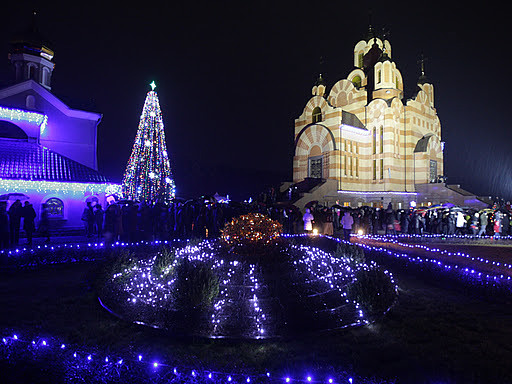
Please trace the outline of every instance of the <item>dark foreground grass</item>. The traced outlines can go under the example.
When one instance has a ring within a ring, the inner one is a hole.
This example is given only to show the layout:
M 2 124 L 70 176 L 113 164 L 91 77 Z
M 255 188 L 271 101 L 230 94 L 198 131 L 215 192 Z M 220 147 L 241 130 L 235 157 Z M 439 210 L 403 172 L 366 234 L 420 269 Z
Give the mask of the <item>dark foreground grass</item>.
M 393 272 L 400 287 L 399 301 L 386 316 L 374 325 L 324 334 L 309 335 L 299 339 L 258 342 L 238 342 L 222 340 L 174 339 L 164 332 L 127 323 L 112 316 L 99 305 L 94 282 L 102 268 L 101 263 L 83 263 L 45 267 L 33 270 L 2 272 L 0 276 L 0 328 L 56 337 L 64 342 L 109 351 L 130 351 L 160 358 L 179 358 L 185 365 L 214 368 L 221 371 L 258 372 L 267 371 L 302 375 L 309 370 L 344 370 L 363 377 L 372 377 L 402 383 L 512 383 L 512 307 L 509 299 L 502 297 L 494 299 L 470 295 L 454 286 L 406 273 L 399 269 Z M 15 370 L 44 370 L 45 365 L 33 361 L 16 365 Z M 18 382 L 24 382 L 11 372 Z M 60 377 L 54 371 L 55 381 Z

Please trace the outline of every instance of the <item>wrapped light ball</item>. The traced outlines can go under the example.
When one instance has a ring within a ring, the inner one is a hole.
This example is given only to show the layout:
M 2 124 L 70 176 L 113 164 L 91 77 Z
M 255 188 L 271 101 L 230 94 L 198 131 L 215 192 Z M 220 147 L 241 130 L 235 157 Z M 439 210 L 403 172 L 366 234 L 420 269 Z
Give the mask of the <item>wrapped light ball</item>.
M 260 213 L 248 213 L 250 214 L 243 215 L 233 220 L 225 226 L 224 230 L 221 231 L 221 237 L 224 242 L 231 246 L 238 246 L 242 247 L 247 246 L 252 247 L 257 246 L 268 245 L 281 236 L 282 230 L 282 225 L 277 221 L 273 220 L 266 216 Z

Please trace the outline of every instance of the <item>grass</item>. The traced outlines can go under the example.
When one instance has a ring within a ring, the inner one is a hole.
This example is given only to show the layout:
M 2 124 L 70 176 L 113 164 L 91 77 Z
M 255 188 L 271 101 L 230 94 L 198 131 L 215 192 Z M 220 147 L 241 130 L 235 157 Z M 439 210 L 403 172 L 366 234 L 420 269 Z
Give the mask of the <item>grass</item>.
M 311 334 L 299 339 L 259 342 L 239 342 L 220 340 L 188 339 L 172 339 L 164 332 L 126 323 L 107 313 L 98 303 L 94 283 L 103 264 L 96 262 L 41 267 L 35 270 L 3 271 L 0 276 L 0 328 L 13 329 L 22 334 L 27 331 L 56 337 L 70 344 L 77 344 L 111 350 L 129 350 L 146 355 L 179 358 L 182 362 L 193 366 L 214 367 L 219 370 L 236 371 L 306 372 L 307 369 L 324 370 L 338 369 L 353 372 L 363 377 L 371 377 L 403 383 L 511 383 L 512 339 L 512 297 L 481 297 L 455 284 L 399 268 L 392 269 L 400 289 L 399 301 L 384 318 L 371 326 L 338 331 L 326 334 Z M 40 370 L 42 366 L 33 362 L 33 370 Z

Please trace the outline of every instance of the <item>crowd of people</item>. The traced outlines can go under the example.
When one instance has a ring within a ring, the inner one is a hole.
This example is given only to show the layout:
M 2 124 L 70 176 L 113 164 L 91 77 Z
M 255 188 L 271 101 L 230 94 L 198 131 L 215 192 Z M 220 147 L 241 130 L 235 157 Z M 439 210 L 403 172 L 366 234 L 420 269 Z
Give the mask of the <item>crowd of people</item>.
M 329 209 L 334 231 L 339 231 L 349 229 L 354 233 L 395 235 L 396 234 L 412 234 L 416 235 L 431 234 L 454 235 L 487 236 L 499 237 L 512 235 L 512 210 L 509 202 L 502 205 L 495 204 L 490 208 L 480 210 L 457 207 L 450 204 L 406 210 L 402 209 L 394 210 L 390 203 L 386 209 L 374 208 L 365 206 L 353 209 L 337 206 Z M 325 231 L 325 207 L 319 206 L 313 206 L 303 215 L 304 230 L 309 231 L 315 229 L 320 233 L 329 234 L 329 230 Z M 352 219 L 345 217 L 348 212 Z
M 290 202 L 276 202 L 275 194 L 271 192 L 258 197 L 256 200 L 241 203 L 224 201 L 220 202 L 213 198 L 202 198 L 185 201 L 177 200 L 169 204 L 158 203 L 153 205 L 124 200 L 107 205 L 104 209 L 98 202 L 86 202 L 81 218 L 84 226 L 84 234 L 89 239 L 108 242 L 123 241 L 127 242 L 216 237 L 227 222 L 240 215 L 252 212 L 262 213 L 282 223 L 284 233 L 295 234 L 313 232 L 328 235 L 342 235 L 348 240 L 351 233 L 376 234 L 432 234 L 486 236 L 504 236 L 511 235 L 512 228 L 511 224 L 512 210 L 509 203 L 478 211 L 473 209 L 450 206 L 438 206 L 406 210 L 402 209 L 394 210 L 390 204 L 386 209 L 365 206 L 351 209 L 337 205 L 329 207 L 316 203 L 308 204 L 304 214 Z M 48 218 L 48 207 L 43 203 L 39 220 L 31 203 L 17 200 L 8 209 L 5 201 L 0 202 L 0 249 L 19 246 L 20 242 L 20 230 L 24 231 L 27 246 L 32 245 L 34 233 L 50 242 L 51 222 Z
M 26 201 L 23 203 L 19 200 L 15 200 L 7 210 L 7 201 L 0 201 L 0 249 L 3 249 L 19 245 L 20 239 L 20 230 L 24 231 L 27 241 L 27 245 L 31 246 L 32 244 L 34 234 L 36 231 L 36 213 L 33 206 L 30 202 Z M 49 241 L 49 235 L 47 230 L 45 231 L 45 223 L 47 224 L 48 220 L 47 209 L 46 212 L 44 203 L 40 223 L 40 230 L 43 235 L 47 235 Z M 48 225 L 46 227 L 48 230 Z

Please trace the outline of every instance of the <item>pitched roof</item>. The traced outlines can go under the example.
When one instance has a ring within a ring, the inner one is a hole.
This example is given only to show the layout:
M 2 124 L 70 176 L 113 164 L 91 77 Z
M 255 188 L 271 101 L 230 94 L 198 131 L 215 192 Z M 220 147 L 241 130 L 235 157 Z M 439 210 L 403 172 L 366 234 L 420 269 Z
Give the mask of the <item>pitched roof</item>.
M 97 171 L 77 162 L 55 152 L 39 144 L 20 140 L 0 139 L 0 179 L 40 180 L 48 181 L 102 183 L 109 182 L 108 179 Z
M 33 90 L 35 92 L 45 100 L 56 108 L 62 113 L 69 117 L 77 118 L 96 121 L 99 123 L 102 117 L 102 114 L 94 112 L 90 112 L 71 108 L 45 88 L 33 80 L 30 79 L 20 83 L 15 84 L 0 90 L 0 100 L 3 100 L 29 90 Z

